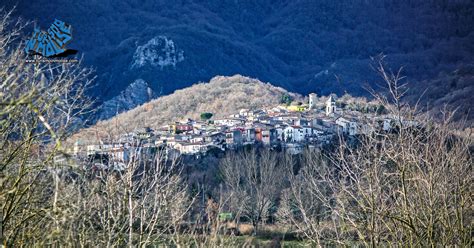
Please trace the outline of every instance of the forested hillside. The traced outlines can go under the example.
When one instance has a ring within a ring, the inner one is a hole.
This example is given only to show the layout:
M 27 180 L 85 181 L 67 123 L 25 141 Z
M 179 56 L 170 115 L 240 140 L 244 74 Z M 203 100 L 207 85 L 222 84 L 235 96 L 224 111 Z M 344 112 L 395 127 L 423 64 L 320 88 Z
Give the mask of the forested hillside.
M 35 20 L 40 27 L 46 29 L 56 17 L 73 25 L 73 40 L 69 48 L 78 50 L 80 55 L 84 55 L 85 64 L 96 69 L 98 76 L 95 88 L 89 93 L 97 98 L 99 104 L 118 95 L 138 79 L 145 80 L 157 96 L 168 94 L 199 81 L 207 81 L 216 75 L 229 75 L 240 74 L 266 81 L 291 91 L 303 94 L 314 92 L 323 95 L 348 92 L 353 95 L 367 95 L 364 85 L 374 85 L 377 78 L 370 65 L 370 57 L 382 53 L 387 54 L 387 62 L 395 69 L 403 65 L 412 84 L 424 90 L 439 73 L 450 73 L 467 64 L 472 64 L 474 37 L 474 2 L 469 0 L 359 0 L 355 1 L 311 0 L 298 1 L 290 0 L 264 1 L 236 0 L 126 1 L 96 0 L 74 1 L 44 0 L 30 1 L 6 1 L 7 8 L 17 5 L 15 15 Z
M 269 106 L 279 105 L 283 95 L 285 94 L 296 100 L 302 100 L 302 96 L 294 93 L 290 93 L 282 88 L 273 86 L 268 83 L 264 83 L 258 80 L 239 75 L 235 75 L 230 77 L 218 76 L 213 78 L 207 83 L 202 82 L 159 98 L 144 104 L 127 112 L 118 115 L 109 120 L 101 121 L 94 126 L 90 128 L 82 130 L 75 135 L 77 139 L 86 140 L 94 139 L 98 131 L 101 137 L 106 137 L 109 135 L 116 135 L 133 131 L 138 128 L 149 127 L 156 129 L 163 125 L 186 118 L 190 118 L 199 119 L 201 113 L 208 112 L 212 113 L 215 118 L 224 117 L 228 115 L 237 113 L 241 108 L 250 109 L 256 109 Z

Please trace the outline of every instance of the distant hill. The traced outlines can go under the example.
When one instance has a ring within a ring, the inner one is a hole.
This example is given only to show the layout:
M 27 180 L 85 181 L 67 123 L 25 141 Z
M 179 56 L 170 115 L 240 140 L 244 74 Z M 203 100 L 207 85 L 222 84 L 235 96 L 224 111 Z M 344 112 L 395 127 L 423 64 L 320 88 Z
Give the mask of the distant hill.
M 279 104 L 281 99 L 282 95 L 287 94 L 291 96 L 296 100 L 303 100 L 303 97 L 297 94 L 290 93 L 282 88 L 247 77 L 238 75 L 228 77 L 224 76 L 217 76 L 213 78 L 207 83 L 198 83 L 187 88 L 176 91 L 172 94 L 158 98 L 133 109 L 118 115 L 108 120 L 98 122 L 95 126 L 80 131 L 74 138 L 84 140 L 95 139 L 95 135 L 105 137 L 131 131 L 137 128 L 150 127 L 155 129 L 165 124 L 186 118 L 190 118 L 199 119 L 201 113 L 206 112 L 210 112 L 214 114 L 214 118 L 223 117 L 237 112 L 243 108 L 252 109 L 275 105 Z
M 97 86 L 89 93 L 97 98 L 98 104 L 105 103 L 98 115 L 106 118 L 143 102 L 128 99 L 127 87 L 141 78 L 157 96 L 166 95 L 200 81 L 208 81 L 216 75 L 229 76 L 239 74 L 259 79 L 301 94 L 316 92 L 319 96 L 334 93 L 342 95 L 346 92 L 354 96 L 367 96 L 364 84 L 374 85 L 379 79 L 370 66 L 370 57 L 382 53 L 387 54 L 387 62 L 395 70 L 403 64 L 405 75 L 417 85 L 429 87 L 425 83 L 437 77 L 440 72 L 448 73 L 474 61 L 474 0 L 298 0 L 145 0 L 141 1 L 117 0 L 8 0 L 2 2 L 6 9 L 17 6 L 14 14 L 28 20 L 36 20 L 38 26 L 45 29 L 57 18 L 71 24 L 73 28 L 73 39 L 68 48 L 78 50 L 78 55 L 84 55 L 84 64 L 94 68 L 97 73 Z M 144 89 L 138 99 L 148 99 L 150 91 Z M 33 26 L 24 31 L 33 32 Z
M 434 117 L 442 118 L 442 111 L 447 110 L 452 111 L 456 110 L 454 117 L 454 121 L 466 121 L 467 126 L 472 125 L 474 121 L 474 64 L 473 64 L 463 66 L 456 70 L 449 73 L 445 73 L 443 72 L 433 79 L 424 81 L 417 84 L 412 84 L 405 99 L 412 104 L 419 102 L 420 108 L 427 111 Z

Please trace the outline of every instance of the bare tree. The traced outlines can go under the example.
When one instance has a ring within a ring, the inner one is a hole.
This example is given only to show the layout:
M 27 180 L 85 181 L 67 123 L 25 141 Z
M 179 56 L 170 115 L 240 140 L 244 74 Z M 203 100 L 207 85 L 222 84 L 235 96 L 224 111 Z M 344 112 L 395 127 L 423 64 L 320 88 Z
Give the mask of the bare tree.
M 181 242 L 179 230 L 193 202 L 193 198 L 189 196 L 186 184 L 180 177 L 181 167 L 177 158 L 170 159 L 164 150 L 152 151 L 144 151 L 142 146 L 132 146 L 129 151 L 131 156 L 124 166 L 114 167 L 118 161 L 110 161 L 108 169 L 92 173 L 89 168 L 85 168 L 82 175 L 71 176 L 71 172 L 65 173 L 61 181 L 62 185 L 60 192 L 60 205 L 64 207 L 64 222 L 59 237 L 63 238 L 62 243 L 75 242 L 79 240 L 86 246 L 97 246 L 114 247 L 119 246 L 142 247 Z
M 191 238 L 187 240 L 183 240 L 178 245 L 197 247 L 236 247 L 240 245 L 238 239 L 232 238 L 238 233 L 238 227 L 235 219 L 224 219 L 220 218 L 220 213 L 228 212 L 233 205 L 229 204 L 234 197 L 233 192 L 225 192 L 221 186 L 215 198 L 208 198 L 206 205 L 204 216 L 198 215 L 197 218 L 205 221 L 203 226 L 198 220 L 191 226 L 192 228 L 188 234 Z
M 26 56 L 23 52 L 20 41 L 22 30 L 28 24 L 10 18 L 11 12 L 1 11 L 0 16 L 0 127 L 0 168 L 1 182 L 0 199 L 2 210 L 1 216 L 2 226 L 2 243 L 9 245 L 18 244 L 26 244 L 31 241 L 40 242 L 40 237 L 47 238 L 49 230 L 42 230 L 40 225 L 31 223 L 42 223 L 46 218 L 57 224 L 57 214 L 58 183 L 54 161 L 55 156 L 64 151 L 62 143 L 70 133 L 72 126 L 79 123 L 80 117 L 85 114 L 92 102 L 83 94 L 91 82 L 90 76 L 91 70 L 81 68 L 80 64 L 67 64 L 59 65 L 26 63 Z
M 256 234 L 260 223 L 264 222 L 269 215 L 271 208 L 276 205 L 276 201 L 279 195 L 284 176 L 284 172 L 276 154 L 268 149 L 265 149 L 258 153 L 257 150 L 245 151 L 239 154 L 233 153 L 223 159 L 220 167 L 228 190 L 233 193 L 234 200 L 233 211 L 237 213 L 237 219 L 241 216 L 249 219 L 254 227 L 254 234 Z
M 401 101 L 406 90 L 401 80 L 400 73 L 394 74 L 386 71 L 381 62 L 379 70 L 389 89 L 389 97 L 377 95 L 377 99 L 386 105 L 395 120 L 392 131 L 388 132 L 382 131 L 374 122 L 371 134 L 359 137 L 356 146 L 341 137 L 339 146 L 333 154 L 315 156 L 309 153 L 301 171 L 290 180 L 291 186 L 284 194 L 280 218 L 285 222 L 290 222 L 299 232 L 319 245 L 333 242 L 343 244 L 356 241 L 371 247 L 392 243 L 397 245 L 424 246 L 471 246 L 470 233 L 472 229 L 472 160 L 470 148 L 472 144 L 472 134 L 466 133 L 459 135 L 451 121 L 451 115 L 447 114 L 442 122 L 436 122 Z
M 285 166 L 288 170 L 286 174 L 291 187 L 283 190 L 277 216 L 279 223 L 292 227 L 288 231 L 296 231 L 302 233 L 305 239 L 310 241 L 317 246 L 323 246 L 322 239 L 326 238 L 325 233 L 333 231 L 334 227 L 331 217 L 331 212 L 333 204 L 327 196 L 332 194 L 331 189 L 330 181 L 326 180 L 334 173 L 334 168 L 328 160 L 323 156 L 319 150 L 305 150 L 302 157 L 301 164 L 304 166 L 299 170 L 298 174 L 294 174 L 293 170 L 295 162 L 292 156 L 286 156 Z

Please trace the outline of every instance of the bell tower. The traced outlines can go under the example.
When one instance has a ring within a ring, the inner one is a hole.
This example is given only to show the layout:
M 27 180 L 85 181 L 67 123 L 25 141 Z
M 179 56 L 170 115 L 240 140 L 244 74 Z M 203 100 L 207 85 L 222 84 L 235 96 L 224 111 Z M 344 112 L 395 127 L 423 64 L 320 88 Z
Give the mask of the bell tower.
M 331 94 L 326 102 L 326 115 L 328 116 L 335 113 L 336 111 L 336 103 L 332 95 Z
M 309 96 L 309 104 L 308 106 L 310 110 L 315 108 L 317 97 L 318 96 L 314 93 L 310 93 Z

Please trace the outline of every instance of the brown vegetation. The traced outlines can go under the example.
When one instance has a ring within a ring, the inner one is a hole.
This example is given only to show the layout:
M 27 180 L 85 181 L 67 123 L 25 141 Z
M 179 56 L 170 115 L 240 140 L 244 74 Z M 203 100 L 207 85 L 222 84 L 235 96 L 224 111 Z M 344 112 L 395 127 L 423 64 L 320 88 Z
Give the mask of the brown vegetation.
M 280 104 L 281 95 L 285 94 L 289 94 L 296 99 L 301 99 L 300 95 L 289 93 L 283 89 L 261 81 L 238 75 L 229 77 L 221 76 L 214 77 L 207 83 L 199 83 L 187 88 L 175 91 L 173 94 L 161 97 L 136 108 L 116 116 L 111 119 L 97 123 L 94 127 L 84 130 L 74 136 L 84 140 L 91 140 L 96 138 L 96 131 L 100 136 L 115 135 L 132 131 L 137 128 L 146 126 L 156 129 L 165 124 L 187 118 L 191 118 L 199 120 L 201 113 L 207 112 L 212 113 L 214 119 L 223 117 L 237 113 L 241 108 L 254 109 Z

